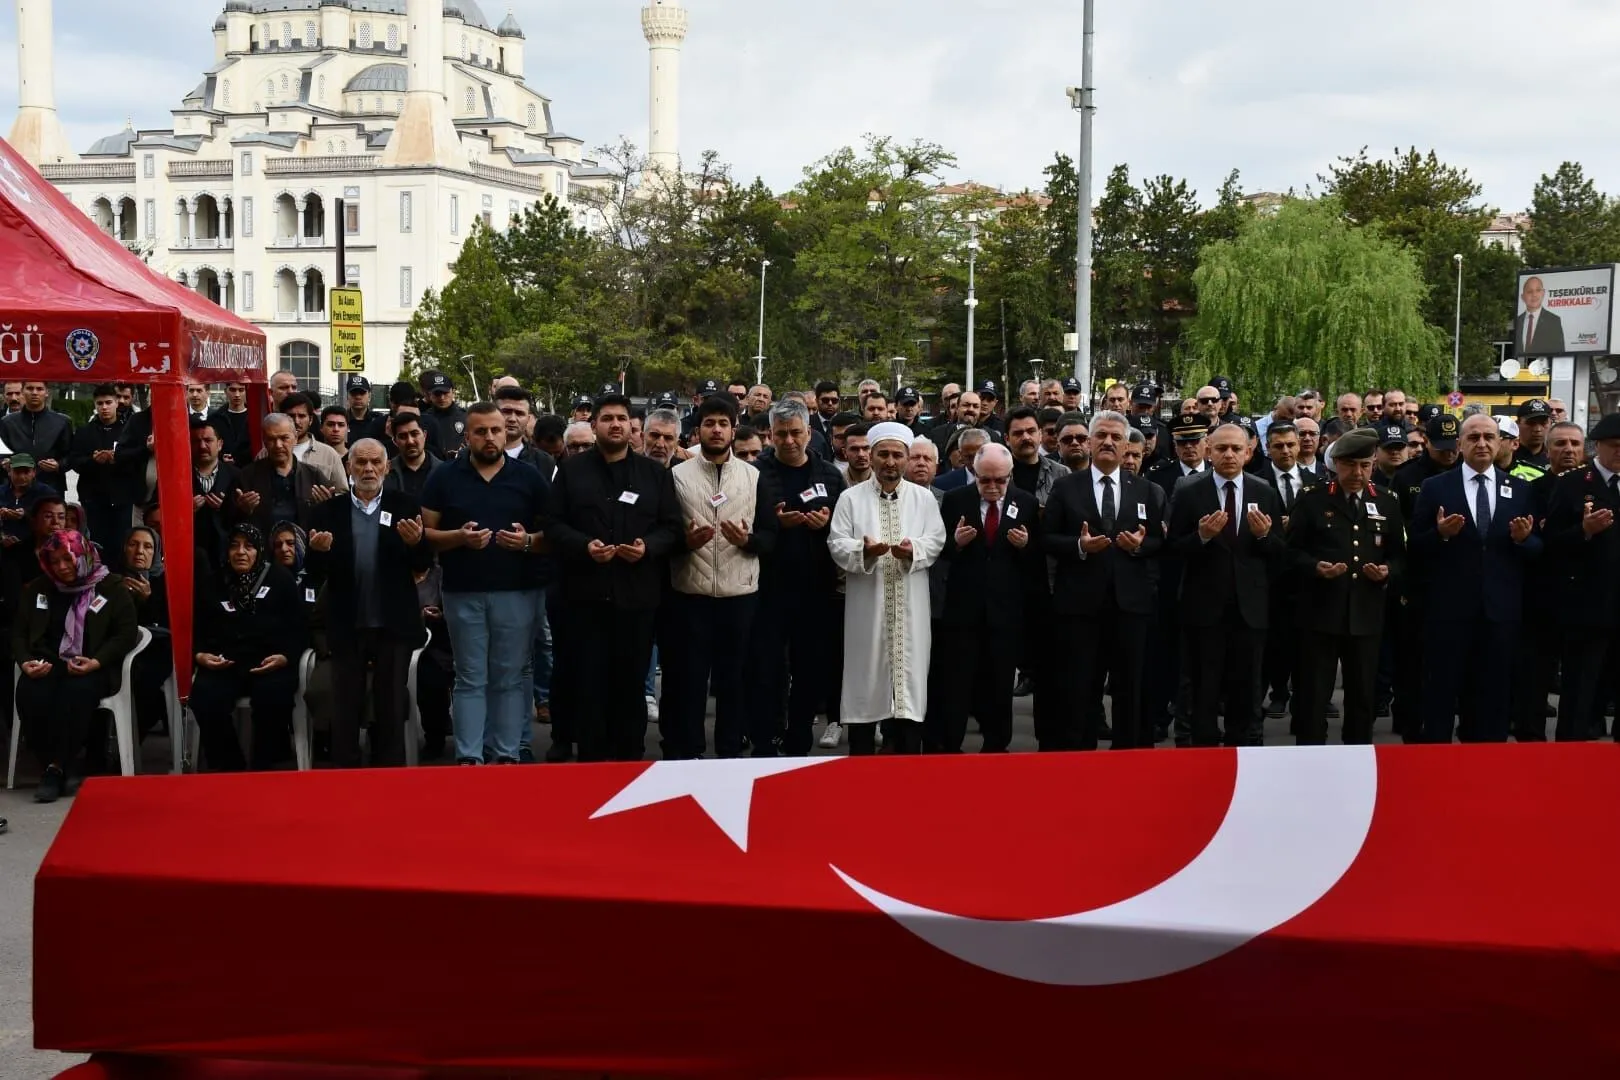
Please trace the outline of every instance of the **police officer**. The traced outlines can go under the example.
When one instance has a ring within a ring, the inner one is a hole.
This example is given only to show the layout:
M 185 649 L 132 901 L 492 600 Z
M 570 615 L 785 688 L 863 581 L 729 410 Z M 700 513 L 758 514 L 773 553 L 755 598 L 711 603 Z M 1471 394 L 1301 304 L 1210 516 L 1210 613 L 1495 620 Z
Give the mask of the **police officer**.
M 1398 497 L 1373 481 L 1374 458 L 1385 436 L 1373 428 L 1358 428 L 1341 437 L 1334 447 L 1334 480 L 1306 491 L 1295 504 L 1288 520 L 1288 543 L 1300 581 L 1298 692 L 1293 729 L 1299 745 L 1320 745 L 1326 742 L 1328 705 L 1339 665 L 1343 665 L 1345 694 L 1343 740 L 1347 744 L 1370 744 L 1374 719 L 1377 664 L 1385 624 L 1388 590 L 1404 569 L 1404 530 Z
M 682 420 L 680 434 L 680 444 L 683 448 L 690 445 L 698 423 L 697 412 L 695 405 L 708 397 L 727 393 L 726 384 L 718 379 L 708 379 L 700 383 L 694 398 L 694 407 Z
M 1082 387 L 1079 379 L 1072 376 L 1062 380 L 1062 392 L 1063 396 L 1062 407 L 1067 412 L 1086 412 L 1085 404 L 1082 400 Z
M 348 426 L 347 445 L 352 447 L 354 443 L 363 439 L 373 439 L 387 446 L 390 441 L 387 436 L 387 413 L 371 408 L 372 388 L 368 378 L 359 374 L 351 374 L 346 381 L 347 409 L 346 417 Z
M 981 413 L 979 426 L 992 433 L 996 442 L 1004 442 L 1005 430 L 1002 417 L 998 412 L 1000 400 L 994 380 L 984 380 L 977 389 L 981 405 Z
M 1373 479 L 1380 487 L 1394 492 L 1394 476 L 1404 464 L 1408 450 L 1407 441 L 1408 429 L 1404 421 L 1380 423 L 1376 428 L 1364 429 L 1375 431 L 1377 439 L 1377 452 Z M 1338 460 L 1338 443 L 1335 443 L 1334 460 Z
M 1520 444 L 1514 455 L 1514 463 L 1527 462 L 1545 472 L 1550 466 L 1550 460 L 1547 450 L 1547 436 L 1553 420 L 1553 412 L 1549 402 L 1540 398 L 1534 398 L 1520 405 L 1516 414 Z
M 1421 742 L 1422 715 L 1421 702 L 1424 610 L 1428 601 L 1426 584 L 1421 568 L 1409 565 L 1397 586 L 1398 598 L 1393 627 L 1389 628 L 1395 641 L 1393 698 L 1392 707 L 1395 730 L 1406 742 Z M 1425 430 L 1427 445 L 1424 453 L 1397 470 L 1393 485 L 1399 502 L 1403 521 L 1409 522 L 1423 483 L 1430 478 L 1458 467 L 1460 423 L 1456 416 L 1441 412 L 1430 417 Z
M 435 437 L 433 441 L 441 450 L 446 459 L 454 458 L 460 451 L 464 443 L 467 424 L 467 410 L 457 402 L 454 383 L 444 372 L 430 371 L 423 374 L 422 383 L 426 393 L 428 405 L 420 415 L 424 429 L 432 429 Z

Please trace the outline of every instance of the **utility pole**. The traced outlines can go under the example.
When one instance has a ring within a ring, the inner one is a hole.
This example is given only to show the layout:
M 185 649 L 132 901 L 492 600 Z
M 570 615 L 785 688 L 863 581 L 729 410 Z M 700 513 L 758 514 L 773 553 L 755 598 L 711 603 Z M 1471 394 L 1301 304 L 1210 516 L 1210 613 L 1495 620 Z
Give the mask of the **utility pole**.
M 1081 144 L 1078 164 L 1078 227 L 1075 331 L 1076 335 L 1075 376 L 1080 383 L 1083 407 L 1089 408 L 1092 400 L 1091 313 L 1092 278 L 1092 224 L 1091 219 L 1093 156 L 1094 76 L 1094 0 L 1084 0 L 1082 66 L 1082 86 L 1068 89 L 1071 106 L 1081 112 Z
M 970 279 L 967 299 L 965 303 L 968 310 L 967 321 L 966 382 L 969 387 L 975 386 L 974 369 L 975 312 L 978 305 L 975 289 L 975 278 L 976 256 L 979 246 L 976 222 L 970 221 L 969 255 L 970 259 Z
M 765 311 L 765 297 L 766 273 L 772 262 L 768 260 L 762 260 L 761 269 L 760 303 L 758 345 L 756 357 L 756 384 L 763 384 L 763 366 L 765 358 L 763 346 Z
M 1010 387 L 1010 362 L 1009 358 L 1005 300 L 1003 296 L 1000 300 L 1000 316 L 1003 360 L 1002 385 L 1004 390 Z

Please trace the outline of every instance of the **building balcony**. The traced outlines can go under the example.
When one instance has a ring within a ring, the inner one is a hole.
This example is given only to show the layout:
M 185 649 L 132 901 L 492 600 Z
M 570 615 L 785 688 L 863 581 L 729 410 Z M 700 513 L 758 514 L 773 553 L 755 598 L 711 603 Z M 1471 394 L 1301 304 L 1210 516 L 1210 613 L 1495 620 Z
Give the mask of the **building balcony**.
M 112 180 L 133 181 L 137 175 L 135 161 L 115 161 L 111 162 L 91 162 L 44 164 L 39 169 L 43 178 L 49 181 L 98 180 Z
M 544 194 L 549 190 L 543 177 L 515 170 L 478 163 L 472 163 L 471 168 L 473 173 L 482 179 L 518 188 L 540 194 Z
M 206 237 L 190 238 L 180 237 L 171 251 L 233 250 L 234 244 L 234 237 Z
M 229 159 L 203 159 L 199 160 L 178 160 L 169 162 L 166 173 L 170 179 L 231 179 L 234 174 L 234 162 Z
M 268 176 L 327 174 L 344 174 L 366 172 L 375 170 L 380 155 L 335 155 L 331 156 L 297 156 L 269 158 L 263 162 L 263 173 Z

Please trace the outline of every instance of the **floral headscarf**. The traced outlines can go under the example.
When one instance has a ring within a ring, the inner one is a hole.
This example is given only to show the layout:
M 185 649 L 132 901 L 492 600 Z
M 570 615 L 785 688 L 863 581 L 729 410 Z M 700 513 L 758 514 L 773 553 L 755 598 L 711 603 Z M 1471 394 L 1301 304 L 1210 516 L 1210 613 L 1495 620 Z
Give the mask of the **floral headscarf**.
M 84 623 L 89 607 L 94 600 L 96 588 L 110 573 L 101 562 L 98 549 L 77 531 L 65 530 L 49 535 L 39 546 L 37 556 L 46 581 L 56 591 L 72 598 L 66 618 L 58 655 L 67 658 L 80 656 L 83 652 Z M 65 549 L 74 557 L 75 576 L 71 583 L 60 582 L 50 570 L 49 562 L 52 555 Z
M 264 536 L 254 525 L 243 523 L 232 528 L 226 539 L 226 552 L 223 557 L 225 578 L 228 592 L 235 609 L 240 612 L 251 614 L 256 604 L 257 593 L 268 573 L 271 562 L 268 558 Z M 254 549 L 255 559 L 251 568 L 245 573 L 235 571 L 230 564 L 228 551 L 231 541 L 239 535 Z

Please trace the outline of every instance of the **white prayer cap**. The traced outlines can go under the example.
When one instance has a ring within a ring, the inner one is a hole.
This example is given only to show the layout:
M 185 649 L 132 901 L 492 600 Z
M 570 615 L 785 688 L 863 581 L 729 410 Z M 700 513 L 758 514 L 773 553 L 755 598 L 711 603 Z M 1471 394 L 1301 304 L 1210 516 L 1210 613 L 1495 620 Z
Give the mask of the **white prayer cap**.
M 875 449 L 881 442 L 890 440 L 899 441 L 909 450 L 915 438 L 914 434 L 906 425 L 895 422 L 884 422 L 872 426 L 868 432 L 868 438 L 871 448 Z

